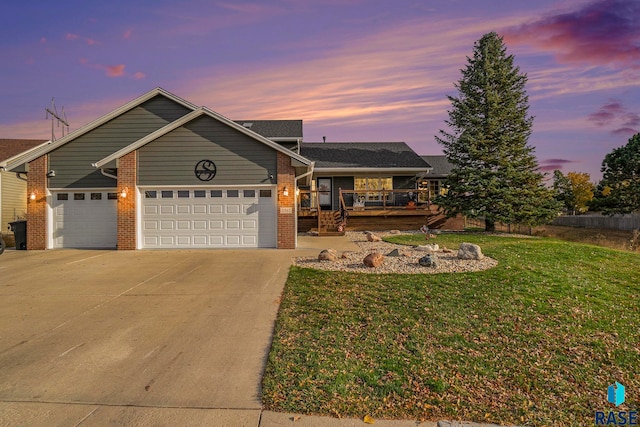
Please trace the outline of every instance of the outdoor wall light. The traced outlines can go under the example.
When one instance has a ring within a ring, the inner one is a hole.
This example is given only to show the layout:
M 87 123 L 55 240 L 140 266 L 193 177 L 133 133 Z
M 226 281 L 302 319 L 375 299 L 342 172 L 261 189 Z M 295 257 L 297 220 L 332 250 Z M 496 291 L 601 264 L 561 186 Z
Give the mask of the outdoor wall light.
M 56 175 L 56 174 L 55 170 L 49 170 L 46 175 L 49 178 L 55 177 Z
M 286 185 L 283 190 L 283 194 L 284 196 L 288 196 L 289 194 L 288 188 Z
M 30 200 L 35 201 L 36 199 L 36 193 L 34 192 L 32 192 L 29 197 Z
M 120 193 L 120 197 L 122 198 L 126 198 L 127 196 L 128 190 L 129 189 L 125 187 Z

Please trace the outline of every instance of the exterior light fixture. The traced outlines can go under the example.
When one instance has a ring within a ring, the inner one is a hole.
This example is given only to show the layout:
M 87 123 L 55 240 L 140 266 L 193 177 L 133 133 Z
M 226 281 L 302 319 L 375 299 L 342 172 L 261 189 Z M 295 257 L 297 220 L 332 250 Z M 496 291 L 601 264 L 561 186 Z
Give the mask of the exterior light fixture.
M 289 194 L 288 188 L 286 185 L 283 190 L 283 194 L 284 196 L 288 196 Z
M 127 196 L 127 191 L 129 189 L 125 187 L 120 193 L 120 197 L 122 198 L 126 198 Z
M 30 200 L 34 201 L 36 200 L 36 196 L 35 192 L 32 192 L 29 197 L 30 199 Z

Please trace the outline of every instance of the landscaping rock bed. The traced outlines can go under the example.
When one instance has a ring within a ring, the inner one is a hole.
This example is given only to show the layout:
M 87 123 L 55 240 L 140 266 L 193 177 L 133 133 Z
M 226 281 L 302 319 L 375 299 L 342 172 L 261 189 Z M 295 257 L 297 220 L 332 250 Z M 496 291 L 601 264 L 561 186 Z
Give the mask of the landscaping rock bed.
M 361 232 L 346 232 L 347 237 L 360 247 L 360 251 L 350 251 L 342 252 L 338 251 L 334 261 L 319 260 L 317 255 L 313 257 L 300 257 L 294 258 L 294 265 L 322 270 L 385 274 L 389 273 L 412 274 L 424 274 L 470 272 L 486 270 L 497 266 L 498 262 L 486 256 L 479 260 L 465 260 L 457 258 L 457 250 L 451 250 L 447 252 L 437 251 L 437 263 L 435 267 L 420 266 L 419 260 L 425 256 L 424 250 L 404 245 L 399 245 L 381 241 L 372 242 L 367 240 L 367 235 Z M 382 264 L 377 267 L 368 267 L 362 262 L 366 256 L 374 252 L 385 255 Z M 396 250 L 400 256 L 385 256 Z M 390 234 L 389 233 L 376 233 L 380 238 Z

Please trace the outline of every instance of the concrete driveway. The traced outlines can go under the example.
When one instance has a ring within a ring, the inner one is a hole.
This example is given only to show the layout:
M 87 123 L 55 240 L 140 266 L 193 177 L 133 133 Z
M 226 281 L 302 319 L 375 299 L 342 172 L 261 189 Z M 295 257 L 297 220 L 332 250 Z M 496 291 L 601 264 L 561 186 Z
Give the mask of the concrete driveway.
M 142 251 L 136 252 L 60 250 L 35 252 L 7 251 L 0 259 L 0 425 L 258 425 L 260 414 L 260 384 L 280 297 L 294 251 L 264 250 Z

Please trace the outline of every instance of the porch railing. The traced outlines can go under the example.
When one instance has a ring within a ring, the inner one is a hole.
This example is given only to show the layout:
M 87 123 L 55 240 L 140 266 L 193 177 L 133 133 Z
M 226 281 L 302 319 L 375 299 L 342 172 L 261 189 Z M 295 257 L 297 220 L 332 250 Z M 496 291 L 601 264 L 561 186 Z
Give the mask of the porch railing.
M 357 190 L 344 190 L 340 187 L 339 192 L 339 197 L 341 208 L 347 211 L 388 210 L 429 210 L 431 203 L 431 197 L 429 189 L 406 189 L 384 190 L 367 191 Z

